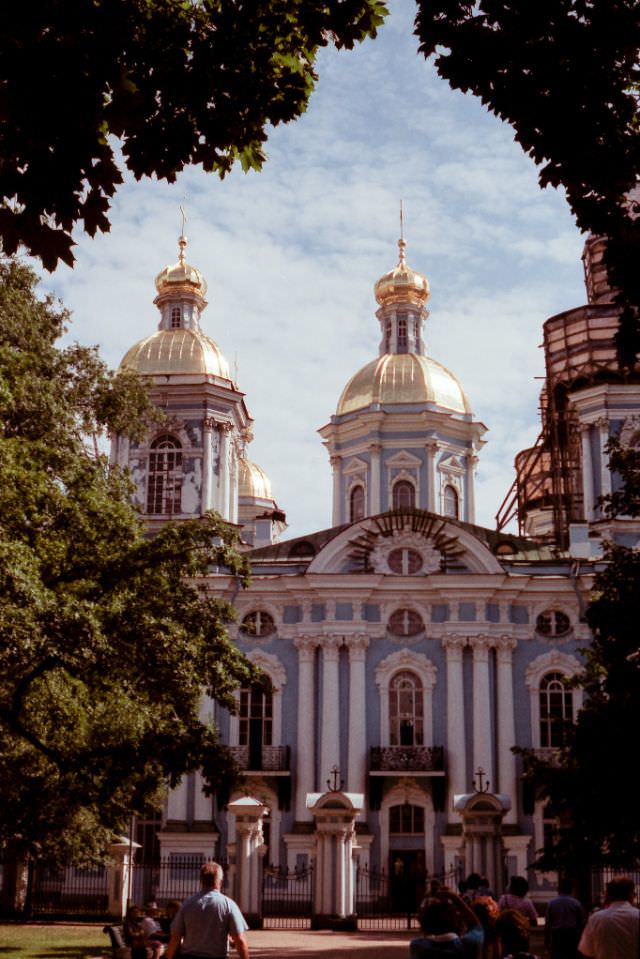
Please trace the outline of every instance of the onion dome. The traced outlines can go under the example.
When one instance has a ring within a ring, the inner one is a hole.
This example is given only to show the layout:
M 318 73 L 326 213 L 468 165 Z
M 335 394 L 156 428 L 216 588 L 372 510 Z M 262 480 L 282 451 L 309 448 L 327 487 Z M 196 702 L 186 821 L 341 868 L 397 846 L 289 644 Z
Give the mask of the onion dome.
M 211 375 L 231 381 L 231 373 L 227 361 L 216 343 L 200 329 L 200 314 L 207 304 L 204 298 L 207 290 L 207 284 L 201 272 L 186 262 L 184 252 L 188 240 L 182 234 L 179 239 L 179 263 L 164 268 L 158 275 L 155 281 L 157 295 L 154 301 L 160 312 L 160 322 L 157 332 L 141 340 L 129 349 L 121 362 L 121 368 L 132 369 L 143 375 L 155 375 L 188 374 Z
M 199 269 L 188 264 L 185 259 L 184 252 L 187 242 L 186 236 L 181 235 L 178 241 L 180 250 L 178 263 L 171 266 L 166 266 L 156 277 L 155 284 L 159 299 L 167 295 L 174 296 L 185 293 L 198 295 L 203 301 L 207 291 L 207 283 Z
M 245 457 L 241 456 L 238 461 L 238 496 L 254 499 L 273 500 L 272 490 L 270 481 L 265 472 L 256 464 Z
M 381 277 L 375 285 L 374 289 L 377 302 L 382 306 L 395 303 L 411 303 L 418 306 L 424 306 L 429 296 L 429 285 L 427 279 L 424 275 L 413 270 L 406 263 L 405 255 L 406 241 L 402 238 L 398 241 L 399 251 L 399 261 L 396 267 Z
M 363 409 L 373 405 L 382 406 L 416 404 L 430 404 L 462 414 L 468 414 L 472 412 L 467 398 L 458 379 L 445 367 L 430 357 L 414 353 L 394 354 L 386 353 L 366 365 L 350 379 L 343 391 L 338 403 L 336 413 L 341 415 Z

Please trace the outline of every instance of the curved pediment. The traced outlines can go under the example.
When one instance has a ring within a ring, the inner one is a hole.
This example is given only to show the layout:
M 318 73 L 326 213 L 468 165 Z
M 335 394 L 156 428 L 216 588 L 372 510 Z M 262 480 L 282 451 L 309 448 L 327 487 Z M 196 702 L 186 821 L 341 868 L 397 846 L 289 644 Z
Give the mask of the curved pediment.
M 393 558 L 397 551 L 412 551 L 416 576 L 453 571 L 476 573 L 498 573 L 502 571 L 498 560 L 472 532 L 462 524 L 422 510 L 405 510 L 393 510 L 374 517 L 368 517 L 349 526 L 323 547 L 308 568 L 308 573 L 334 573 L 357 572 L 391 574 L 395 572 Z

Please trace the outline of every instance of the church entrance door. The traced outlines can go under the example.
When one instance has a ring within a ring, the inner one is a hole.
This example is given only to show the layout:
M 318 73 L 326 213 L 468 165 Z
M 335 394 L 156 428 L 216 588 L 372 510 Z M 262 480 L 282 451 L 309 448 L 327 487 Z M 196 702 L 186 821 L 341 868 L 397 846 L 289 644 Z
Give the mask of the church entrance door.
M 389 856 L 390 897 L 393 911 L 415 913 L 425 895 L 426 883 L 425 855 L 423 850 L 395 850 L 391 849 Z

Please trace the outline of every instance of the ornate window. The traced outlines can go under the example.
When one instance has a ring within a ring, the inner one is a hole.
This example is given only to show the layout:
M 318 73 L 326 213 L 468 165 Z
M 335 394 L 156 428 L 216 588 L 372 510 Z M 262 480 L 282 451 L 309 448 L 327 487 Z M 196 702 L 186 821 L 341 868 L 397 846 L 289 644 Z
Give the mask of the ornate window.
M 174 306 L 171 310 L 171 328 L 174 329 L 180 328 L 182 325 L 182 310 L 180 306 Z
M 388 623 L 388 629 L 391 634 L 396 636 L 407 637 L 414 636 L 423 631 L 424 627 L 423 621 L 420 615 L 413 610 L 405 608 L 394 611 L 389 618 Z
M 569 618 L 564 612 L 557 610 L 547 610 L 537 616 L 536 623 L 536 631 L 543 636 L 551 638 L 565 636 L 571 631 L 571 623 Z
M 415 507 L 415 487 L 411 482 L 404 480 L 398 480 L 393 487 L 393 509 L 407 509 Z
M 396 548 L 389 553 L 387 561 L 388 565 L 392 572 L 402 575 L 415 575 L 422 571 L 424 564 L 422 554 L 415 549 L 407 548 Z
M 273 720 L 273 695 L 272 691 L 266 691 L 259 686 L 252 686 L 240 689 L 239 718 L 239 745 L 244 746 L 252 745 L 263 746 L 272 746 Z
M 424 701 L 422 685 L 418 676 L 411 671 L 403 670 L 392 678 L 389 689 L 389 720 L 390 746 L 409 746 L 424 745 Z
M 240 631 L 245 634 L 253 636 L 262 637 L 269 636 L 276 632 L 276 628 L 275 621 L 269 612 L 258 610 L 248 614 L 243 618 Z
M 154 515 L 163 514 L 175 514 L 181 512 L 181 495 L 183 475 L 182 468 L 182 448 L 178 440 L 168 434 L 163 434 L 152 442 L 149 460 L 146 513 Z
M 447 484 L 444 489 L 444 516 L 451 517 L 457 519 L 459 518 L 459 497 L 455 488 L 451 485 Z
M 425 827 L 424 807 L 413 805 L 408 802 L 390 807 L 389 812 L 389 834 L 414 834 L 423 835 Z
M 566 724 L 573 720 L 573 698 L 571 689 L 566 686 L 564 674 L 558 671 L 552 671 L 543 676 L 540 682 L 539 695 L 540 723 L 540 747 L 545 748 L 560 748 L 563 744 Z
M 357 484 L 352 490 L 350 496 L 350 522 L 356 522 L 364 518 L 364 514 L 365 510 L 364 505 L 365 497 L 363 485 Z
M 408 349 L 408 322 L 406 314 L 399 314 L 397 322 L 397 347 L 398 353 L 406 353 Z

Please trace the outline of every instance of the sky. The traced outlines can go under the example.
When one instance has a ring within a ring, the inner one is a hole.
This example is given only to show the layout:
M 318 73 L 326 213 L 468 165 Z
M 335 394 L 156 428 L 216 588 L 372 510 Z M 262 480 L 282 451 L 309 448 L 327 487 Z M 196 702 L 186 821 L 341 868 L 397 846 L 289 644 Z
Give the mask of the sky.
M 78 231 L 75 268 L 61 267 L 42 281 L 74 313 L 69 338 L 98 346 L 106 363 L 115 368 L 130 345 L 156 331 L 159 315 L 153 304 L 155 275 L 177 259 L 181 204 L 187 208 L 187 260 L 203 272 L 209 287 L 202 329 L 216 341 L 231 364 L 255 421 L 249 456 L 267 472 L 277 504 L 288 513 L 287 539 L 331 526 L 331 469 L 317 429 L 329 421 L 348 378 L 377 355 L 380 333 L 373 290 L 375 281 L 398 263 L 399 207 L 403 200 L 408 264 L 428 277 L 431 290 L 426 335 L 428 353 L 459 377 L 476 416 L 489 428 L 479 458 L 476 486 L 477 523 L 494 528 L 496 512 L 514 479 L 514 455 L 534 442 L 539 432 L 538 397 L 543 373 L 542 324 L 547 317 L 585 302 L 581 254 L 583 243 L 561 192 L 539 189 L 535 165 L 514 141 L 513 132 L 472 97 L 454 92 L 416 50 L 413 0 L 391 0 L 391 14 L 377 36 L 352 51 L 322 50 L 317 66 L 319 81 L 307 112 L 297 121 L 270 132 L 267 162 L 260 173 L 235 171 L 223 180 L 196 167 L 186 170 L 175 184 L 127 178 L 111 209 L 112 232 L 89 239 Z

